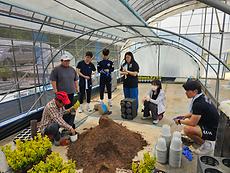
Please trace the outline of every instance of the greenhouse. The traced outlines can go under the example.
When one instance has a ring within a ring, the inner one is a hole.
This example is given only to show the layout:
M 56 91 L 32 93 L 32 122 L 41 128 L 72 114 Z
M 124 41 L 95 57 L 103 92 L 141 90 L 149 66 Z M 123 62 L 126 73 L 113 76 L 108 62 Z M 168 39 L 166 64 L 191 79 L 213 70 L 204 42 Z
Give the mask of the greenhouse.
M 230 167 L 230 15 L 230 0 L 93 0 L 0 0 L 0 173 L 36 173 L 57 172 L 64 173 L 80 172 L 89 173 L 158 173 L 162 172 L 171 173 L 230 173 Z

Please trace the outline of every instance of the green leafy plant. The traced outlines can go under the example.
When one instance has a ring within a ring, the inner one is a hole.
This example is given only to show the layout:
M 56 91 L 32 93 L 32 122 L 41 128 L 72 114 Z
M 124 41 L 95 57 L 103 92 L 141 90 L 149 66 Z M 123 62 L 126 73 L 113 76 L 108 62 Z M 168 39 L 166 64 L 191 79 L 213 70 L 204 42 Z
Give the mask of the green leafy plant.
M 150 173 L 154 170 L 156 162 L 156 158 L 155 158 L 149 155 L 151 154 L 147 153 L 144 153 L 144 155 L 143 160 L 142 160 L 138 162 L 132 162 L 132 169 L 133 173 Z
M 11 147 L 11 145 L 7 145 L 2 147 L 1 148 L 5 155 L 9 166 L 15 171 L 24 170 L 29 166 L 33 167 L 31 166 L 36 163 L 45 158 L 51 149 L 52 143 L 50 142 L 48 137 L 42 137 L 40 133 L 32 140 L 29 140 L 24 142 L 24 143 L 19 140 L 16 140 L 16 149 L 12 150 Z
M 45 162 L 41 161 L 39 164 L 32 166 L 34 167 L 27 172 L 30 173 L 43 173 L 41 172 L 50 173 L 75 173 L 76 171 L 76 166 L 75 162 L 74 162 L 70 160 L 66 162 L 65 163 L 61 157 L 60 157 L 59 153 L 52 152 L 52 154 L 51 154 L 47 157 Z

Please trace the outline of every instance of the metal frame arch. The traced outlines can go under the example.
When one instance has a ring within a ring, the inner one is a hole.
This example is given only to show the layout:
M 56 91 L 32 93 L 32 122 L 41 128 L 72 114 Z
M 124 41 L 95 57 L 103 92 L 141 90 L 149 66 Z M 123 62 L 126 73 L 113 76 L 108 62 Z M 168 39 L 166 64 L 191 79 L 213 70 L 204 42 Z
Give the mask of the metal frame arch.
M 63 49 L 74 41 L 81 38 L 81 37 L 94 33 L 95 31 L 99 31 L 115 27 L 115 28 L 120 27 L 127 27 L 129 28 L 130 26 L 134 27 L 147 28 L 151 29 L 158 30 L 177 36 L 180 38 L 182 38 L 187 41 L 199 47 L 207 52 L 211 55 L 224 66 L 230 71 L 230 69 L 223 61 L 216 57 L 213 53 L 209 51 L 205 48 L 194 41 L 179 34 L 175 33 L 171 31 L 166 30 L 161 28 L 158 28 L 150 26 L 133 25 L 117 25 L 115 26 L 105 27 L 93 30 L 83 34 L 78 37 L 74 38 L 61 46 L 61 49 Z M 131 37 L 126 37 L 128 38 L 123 38 L 122 40 L 126 39 L 126 40 L 130 38 Z M 59 52 L 59 51 L 54 55 L 55 58 Z M 144 37 L 153 37 L 151 36 L 141 36 Z M 157 36 L 156 38 L 163 38 L 158 36 Z
M 194 41 L 179 34 L 160 28 L 158 28 L 150 26 L 131 25 L 130 25 L 115 25 L 117 26 L 112 26 L 99 28 L 92 31 L 90 31 L 68 41 L 61 46 L 60 45 L 60 50 L 55 53 L 53 57 L 44 69 L 43 76 L 43 86 L 45 82 L 45 74 L 48 67 L 52 61 L 57 55 L 60 51 L 61 51 L 67 46 L 76 40 L 82 38 L 84 36 L 93 34 L 94 32 L 103 30 L 108 29 L 114 27 L 114 28 L 121 27 L 126 27 L 128 28 L 132 26 L 132 27 L 147 28 L 155 30 L 159 30 L 164 32 L 169 33 L 180 38 L 182 38 L 187 41 L 197 46 L 203 50 L 207 52 L 211 55 L 227 69 L 230 71 L 230 69 L 223 61 L 216 57 L 213 53 L 209 51 L 205 48 Z M 124 40 L 124 39 L 128 40 L 130 37 L 128 38 L 124 38 L 118 41 Z M 219 81 L 219 77 L 217 74 L 217 81 Z M 218 100 L 218 93 L 216 96 L 217 102 Z M 152 37 L 150 36 L 144 36 L 145 37 Z M 181 43 L 184 47 L 185 45 Z M 160 38 L 158 35 L 157 38 Z M 143 35 L 142 37 L 143 39 Z M 163 39 L 165 39 L 164 37 Z M 210 67 L 212 67 L 211 65 Z M 217 94 L 217 91 L 216 92 Z
M 172 40 L 167 38 L 159 37 L 162 39 L 166 39 L 164 40 L 170 41 L 174 43 L 179 44 L 190 50 L 192 52 L 198 56 L 207 63 L 210 67 L 210 69 L 211 67 L 217 76 L 217 73 L 213 67 L 212 67 L 210 63 L 209 63 L 199 54 L 195 51 L 189 47 L 186 46 L 181 43 L 174 40 Z M 167 43 L 167 44 L 171 44 L 172 43 L 165 42 L 161 42 L 162 44 Z M 133 38 L 138 38 L 138 36 L 134 37 L 128 37 L 132 39 Z M 105 47 L 103 48 L 107 48 L 113 44 L 111 44 Z M 148 37 L 155 37 L 153 36 L 145 36 Z M 203 69 L 208 70 L 206 68 Z M 102 51 L 97 52 L 99 53 Z M 203 66 L 203 65 L 201 62 L 202 66 Z M 193 56 L 195 57 L 194 54 Z M 154 42 L 153 40 L 152 42 Z M 218 76 L 217 77 L 218 79 Z

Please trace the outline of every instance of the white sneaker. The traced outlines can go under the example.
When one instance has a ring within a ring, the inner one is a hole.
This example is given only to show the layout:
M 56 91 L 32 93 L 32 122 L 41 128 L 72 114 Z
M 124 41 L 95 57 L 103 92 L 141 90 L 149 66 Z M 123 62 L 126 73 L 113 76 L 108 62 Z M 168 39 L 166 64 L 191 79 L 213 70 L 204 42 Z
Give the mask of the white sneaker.
M 78 109 L 78 112 L 81 113 L 83 112 L 82 107 L 81 105 Z
M 86 110 L 89 112 L 93 111 L 92 110 L 89 105 L 88 103 Z
M 159 120 L 158 118 L 157 120 L 153 120 L 153 124 L 158 124 Z
M 194 153 L 200 155 L 204 155 L 212 153 L 214 149 L 213 143 L 211 141 L 207 141 L 207 139 L 199 148 L 194 151 Z
M 111 108 L 112 106 L 112 101 L 110 100 L 108 100 L 108 104 Z

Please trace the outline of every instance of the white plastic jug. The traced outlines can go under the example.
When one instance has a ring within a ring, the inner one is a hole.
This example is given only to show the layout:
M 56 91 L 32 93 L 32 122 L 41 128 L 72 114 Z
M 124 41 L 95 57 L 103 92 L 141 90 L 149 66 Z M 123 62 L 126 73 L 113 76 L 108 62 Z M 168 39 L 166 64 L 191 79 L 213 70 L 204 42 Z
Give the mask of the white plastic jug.
M 9 167 L 4 153 L 0 150 L 0 172 L 7 172 L 10 168 Z
M 157 142 L 156 147 L 156 158 L 158 162 L 163 164 L 167 162 L 167 149 L 166 142 L 164 138 L 160 137 Z
M 174 132 L 173 133 L 173 137 L 171 138 L 178 137 L 180 140 L 181 138 L 181 132 L 177 131 L 176 131 Z
M 169 157 L 169 165 L 173 167 L 181 167 L 181 163 L 182 151 L 182 142 L 180 138 L 176 137 L 174 137 L 171 142 L 170 146 Z
M 169 148 L 171 139 L 171 133 L 170 126 L 166 124 L 165 123 L 162 127 L 161 135 L 164 139 L 165 137 L 167 148 Z

